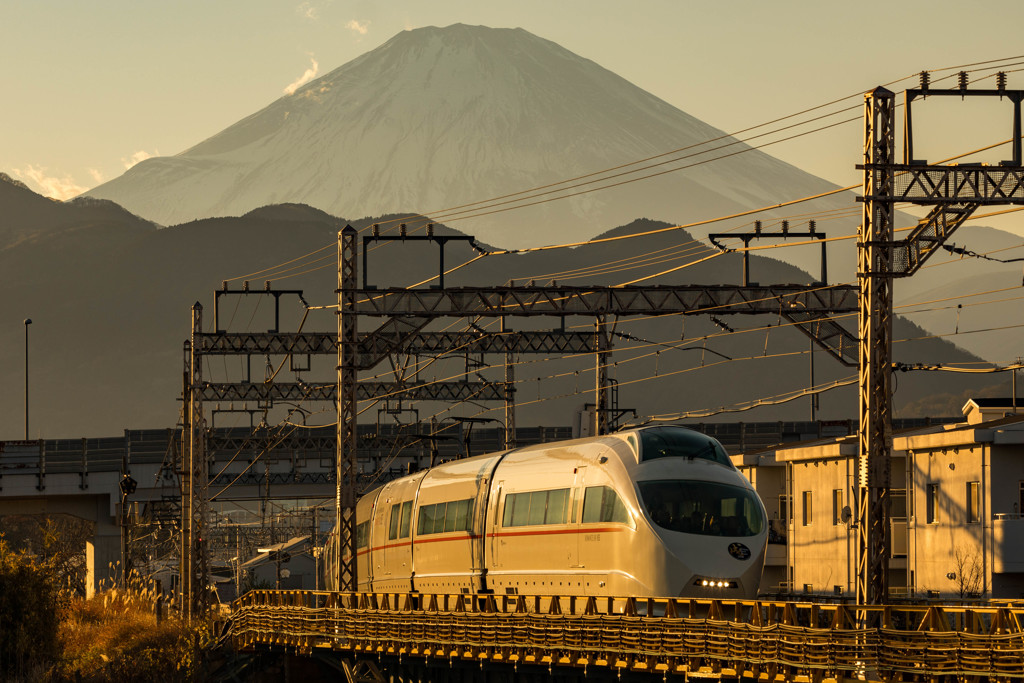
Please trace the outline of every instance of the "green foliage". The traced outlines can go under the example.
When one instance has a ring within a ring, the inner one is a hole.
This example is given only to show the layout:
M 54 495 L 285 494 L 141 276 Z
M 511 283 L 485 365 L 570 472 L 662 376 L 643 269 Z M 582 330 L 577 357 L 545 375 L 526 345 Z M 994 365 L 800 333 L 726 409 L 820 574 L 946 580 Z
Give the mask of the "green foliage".
M 25 551 L 13 549 L 0 532 L 0 679 L 34 677 L 37 672 L 55 659 L 59 651 L 58 632 L 64 601 L 56 578 L 57 573 L 53 563 L 37 558 Z

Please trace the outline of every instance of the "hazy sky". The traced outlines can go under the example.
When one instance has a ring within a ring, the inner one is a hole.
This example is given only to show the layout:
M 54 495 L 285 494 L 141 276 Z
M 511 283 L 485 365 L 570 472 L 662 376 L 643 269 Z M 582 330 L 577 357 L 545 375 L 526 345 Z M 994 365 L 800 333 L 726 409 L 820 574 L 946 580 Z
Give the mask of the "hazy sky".
M 392 0 L 387 2 L 328 0 L 90 0 L 0 0 L 0 82 L 4 95 L 0 113 L 0 169 L 45 194 L 66 198 L 115 176 L 146 156 L 176 154 L 269 104 L 302 79 L 325 74 L 409 28 L 460 22 L 498 27 L 521 27 L 594 61 L 700 119 L 731 132 L 918 72 L 1024 54 L 1024 4 L 1021 0 L 951 1 L 885 0 L 854 3 L 783 0 L 698 1 L 676 0 L 519 0 L 515 2 Z M 850 124 L 836 131 L 765 150 L 843 186 L 858 182 L 861 124 Z M 999 109 L 999 118 L 983 126 L 948 124 L 941 133 L 945 145 L 960 152 L 1009 137 L 1009 109 Z M 1024 71 L 1010 74 L 1010 88 L 1024 88 Z

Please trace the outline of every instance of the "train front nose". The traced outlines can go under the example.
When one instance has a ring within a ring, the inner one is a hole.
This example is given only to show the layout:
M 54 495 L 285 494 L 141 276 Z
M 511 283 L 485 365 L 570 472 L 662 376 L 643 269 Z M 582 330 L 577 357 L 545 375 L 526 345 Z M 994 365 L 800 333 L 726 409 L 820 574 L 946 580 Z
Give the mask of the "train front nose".
M 764 558 L 763 549 L 757 552 L 749 547 L 761 548 L 757 538 L 746 538 L 741 540 L 690 536 L 686 538 L 671 538 L 670 550 L 677 561 L 679 583 L 677 588 L 679 597 L 738 599 L 748 599 L 756 597 L 759 588 Z

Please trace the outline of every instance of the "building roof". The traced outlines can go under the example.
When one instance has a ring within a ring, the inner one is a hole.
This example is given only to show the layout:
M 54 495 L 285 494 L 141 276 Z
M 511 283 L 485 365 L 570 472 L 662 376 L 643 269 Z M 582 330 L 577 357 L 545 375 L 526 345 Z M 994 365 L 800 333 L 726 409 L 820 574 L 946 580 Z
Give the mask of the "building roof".
M 1018 414 L 978 423 L 962 423 L 954 425 L 947 425 L 945 429 L 938 431 L 908 434 L 894 439 L 893 447 L 903 449 L 927 449 L 953 447 L 968 447 L 983 443 L 1006 444 L 1024 444 L 1024 414 Z
M 965 408 L 972 402 L 979 407 L 984 408 L 998 408 L 1003 407 L 1012 408 L 1014 404 L 1013 397 L 973 397 L 965 404 Z M 1024 397 L 1017 397 L 1015 405 L 1024 409 Z
M 286 554 L 292 556 L 304 552 L 310 541 L 310 536 L 302 536 L 300 537 L 295 537 L 285 542 L 272 545 L 260 548 L 258 554 L 245 562 L 241 565 L 241 569 L 246 570 L 250 570 L 267 563 L 275 560 L 275 553 L 280 553 L 282 556 Z

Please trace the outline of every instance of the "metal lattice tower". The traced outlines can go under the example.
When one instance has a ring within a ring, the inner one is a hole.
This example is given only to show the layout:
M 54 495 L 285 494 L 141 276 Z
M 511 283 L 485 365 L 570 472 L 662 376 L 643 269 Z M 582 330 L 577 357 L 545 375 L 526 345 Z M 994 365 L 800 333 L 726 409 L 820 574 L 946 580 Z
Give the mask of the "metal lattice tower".
M 207 530 L 208 514 L 207 488 L 208 472 L 206 453 L 206 433 L 203 409 L 200 340 L 202 333 L 202 305 L 196 301 L 192 308 L 191 340 L 186 346 L 188 353 L 187 361 L 185 421 L 184 432 L 188 445 L 187 459 L 184 471 L 182 514 L 185 518 L 182 525 L 182 547 L 181 586 L 183 597 L 183 608 L 191 617 L 200 617 L 206 613 L 209 601 L 209 572 L 204 535 Z
M 890 530 L 891 441 L 892 295 L 893 278 L 912 276 L 981 205 L 1024 204 L 1024 163 L 1021 151 L 1021 113 L 1024 90 L 1006 90 L 1004 73 L 997 78 L 999 88 L 988 90 L 968 90 L 966 72 L 961 75 L 959 88 L 948 90 L 929 89 L 927 73 L 922 74 L 922 87 L 905 91 L 904 161 L 899 165 L 895 159 L 895 94 L 881 86 L 865 95 L 865 136 L 863 172 L 863 223 L 858 234 L 860 419 L 858 463 L 859 490 L 857 599 L 860 604 L 880 604 L 888 598 L 888 561 L 891 547 Z M 977 96 L 1005 98 L 1013 105 L 1012 159 L 995 166 L 978 163 L 936 166 L 913 158 L 912 101 L 931 96 Z M 905 202 L 932 207 L 903 240 L 893 240 L 894 203 Z
M 357 266 L 358 250 L 357 231 L 348 225 L 338 236 L 338 305 L 337 382 L 336 531 L 339 535 L 337 546 L 338 590 L 353 591 L 357 589 L 356 549 L 355 544 L 357 469 L 357 385 L 358 381 L 357 370 L 358 337 L 356 308 Z
M 888 540 L 891 422 L 892 257 L 893 201 L 879 198 L 893 195 L 893 158 L 895 147 L 894 127 L 895 97 L 891 91 L 881 87 L 867 94 L 865 105 L 864 180 L 864 200 L 863 223 L 858 235 L 859 316 L 859 503 L 857 595 L 858 604 L 876 604 L 886 596 L 888 566 Z

